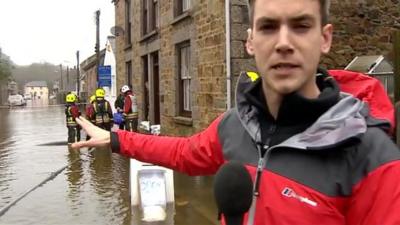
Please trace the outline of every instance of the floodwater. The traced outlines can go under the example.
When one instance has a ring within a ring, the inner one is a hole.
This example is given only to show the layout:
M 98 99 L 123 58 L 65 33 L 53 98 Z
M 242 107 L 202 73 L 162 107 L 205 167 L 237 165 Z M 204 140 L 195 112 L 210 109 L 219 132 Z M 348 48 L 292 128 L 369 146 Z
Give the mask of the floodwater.
M 63 106 L 49 106 L 45 100 L 31 100 L 26 107 L 0 108 L 0 209 L 2 209 L 24 193 L 37 185 L 61 168 L 70 165 L 53 179 L 47 182 L 27 195 L 14 205 L 0 217 L 0 224 L 5 225 L 46 224 L 97 224 L 149 225 L 153 224 L 198 225 L 218 224 L 217 211 L 212 194 L 212 177 L 190 177 L 174 172 L 175 204 L 167 206 L 167 221 L 157 223 L 144 223 L 140 218 L 141 209 L 130 205 L 129 168 L 129 159 L 116 154 L 112 154 L 108 149 L 96 149 L 92 151 L 83 148 L 79 151 L 69 150 L 66 145 L 67 133 Z

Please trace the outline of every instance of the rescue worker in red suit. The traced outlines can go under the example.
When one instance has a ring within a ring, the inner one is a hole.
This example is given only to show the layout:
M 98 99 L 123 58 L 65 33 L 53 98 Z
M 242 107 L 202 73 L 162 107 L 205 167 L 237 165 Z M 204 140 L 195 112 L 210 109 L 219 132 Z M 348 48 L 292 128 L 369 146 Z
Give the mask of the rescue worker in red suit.
M 134 95 L 128 85 L 124 85 L 121 89 L 121 91 L 124 95 L 125 96 L 123 113 L 125 122 L 125 130 L 130 131 L 137 131 L 138 121 L 138 111 L 137 100 L 136 95 Z
M 95 120 L 95 125 L 106 130 L 110 131 L 112 127 L 113 123 L 113 116 L 112 109 L 110 104 L 105 98 L 105 90 L 102 88 L 98 88 L 95 92 L 96 99 L 92 102 L 94 115 L 89 116 Z
M 81 115 L 80 111 L 77 105 L 76 106 L 77 97 L 75 94 L 71 93 L 66 96 L 66 104 L 65 111 L 66 119 L 66 123 L 68 130 L 68 144 L 71 144 L 75 142 L 80 141 L 80 131 L 81 129 L 79 125 L 77 124 L 75 119 Z
M 204 130 L 189 137 L 154 136 L 125 131 L 109 132 L 99 129 L 80 117 L 76 121 L 93 136 L 91 140 L 75 143 L 72 147 L 110 146 L 112 151 L 145 162 L 163 166 L 191 175 L 214 175 L 226 161 L 236 161 L 244 165 L 251 176 L 253 183 L 253 196 L 250 210 L 246 211 L 242 224 L 267 225 L 315 225 L 400 225 L 400 151 L 388 135 L 394 116 L 393 106 L 382 86 L 376 79 L 357 73 L 346 71 L 327 71 L 318 67 L 322 55 L 330 51 L 333 34 L 333 25 L 328 22 L 330 0 L 249 0 L 250 27 L 246 47 L 247 52 L 255 58 L 257 72 L 242 72 L 237 80 L 235 106 L 220 115 Z M 209 79 L 221 79 L 222 74 L 214 74 Z M 352 87 L 341 77 L 351 77 Z M 222 215 L 222 225 L 227 215 Z

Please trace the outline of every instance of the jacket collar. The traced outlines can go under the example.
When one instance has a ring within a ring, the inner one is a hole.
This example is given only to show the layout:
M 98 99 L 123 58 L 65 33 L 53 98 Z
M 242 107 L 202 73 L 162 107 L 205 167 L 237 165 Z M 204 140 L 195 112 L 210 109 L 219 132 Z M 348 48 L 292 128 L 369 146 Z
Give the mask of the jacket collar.
M 281 144 L 303 149 L 315 148 L 320 148 L 324 146 L 340 143 L 350 138 L 358 136 L 366 131 L 366 127 L 365 116 L 368 115 L 368 110 L 364 103 L 347 94 L 341 94 L 337 83 L 323 70 L 318 70 L 317 77 L 317 84 L 321 91 L 320 96 L 316 99 L 307 99 L 296 93 L 289 94 L 285 97 L 279 110 L 278 116 L 275 122 L 267 108 L 265 99 L 262 91 L 260 78 L 255 80 L 249 79 L 248 73 L 242 73 L 238 81 L 236 98 L 237 112 L 241 122 L 252 138 L 257 142 L 261 142 L 260 126 L 258 120 L 258 116 L 266 116 L 267 119 L 280 125 L 295 125 L 301 123 L 307 124 L 308 129 L 300 134 L 294 136 Z

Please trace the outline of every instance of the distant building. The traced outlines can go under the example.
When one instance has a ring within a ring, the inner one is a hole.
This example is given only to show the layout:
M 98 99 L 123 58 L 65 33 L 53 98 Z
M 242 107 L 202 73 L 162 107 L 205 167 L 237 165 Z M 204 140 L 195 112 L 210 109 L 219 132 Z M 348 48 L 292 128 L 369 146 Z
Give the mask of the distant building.
M 97 87 L 97 75 L 96 70 L 97 72 L 96 61 L 96 54 L 92 54 L 94 55 L 90 56 L 81 63 L 80 64 L 81 74 L 80 78 L 81 86 L 80 91 L 81 89 L 81 96 L 83 99 L 83 101 L 93 94 L 94 94 L 95 91 Z M 100 60 L 99 64 L 104 66 L 104 60 L 106 49 L 104 49 L 100 51 Z
M 47 84 L 45 81 L 33 81 L 26 84 L 25 83 L 24 93 L 30 93 L 34 99 L 47 99 L 49 96 L 49 92 Z

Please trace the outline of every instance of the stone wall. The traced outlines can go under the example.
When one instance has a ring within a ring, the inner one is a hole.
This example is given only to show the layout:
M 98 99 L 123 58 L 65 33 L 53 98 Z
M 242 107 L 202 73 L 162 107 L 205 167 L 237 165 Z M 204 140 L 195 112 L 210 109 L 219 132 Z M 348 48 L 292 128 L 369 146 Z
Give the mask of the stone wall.
M 355 56 L 368 55 L 388 55 L 389 59 L 392 59 L 392 37 L 393 31 L 400 28 L 400 0 L 334 0 L 332 2 L 330 22 L 334 25 L 334 35 L 333 46 L 329 55 L 323 58 L 323 63 L 329 68 L 344 68 Z
M 193 62 L 196 66 L 194 75 L 197 75 L 197 84 L 193 87 L 197 89 L 193 98 L 195 100 L 193 110 L 193 116 L 196 120 L 193 126 L 197 129 L 206 127 L 213 120 L 222 112 L 226 110 L 226 76 L 225 53 L 225 8 L 223 0 L 209 0 L 205 1 L 192 1 L 197 3 L 194 8 L 193 20 L 197 34 L 194 41 L 195 44 L 193 49 L 197 56 L 197 61 Z
M 125 1 L 121 0 L 115 2 L 115 26 L 121 27 L 124 31 L 124 33 L 120 35 L 115 37 L 116 43 L 116 49 L 114 50 L 116 59 L 116 73 L 117 87 L 117 91 L 119 91 L 119 89 L 122 85 L 126 83 L 125 60 L 125 34 Z
M 330 21 L 334 26 L 334 32 L 333 45 L 330 54 L 322 58 L 322 65 L 328 68 L 344 68 L 355 56 L 368 55 L 386 55 L 391 61 L 392 57 L 392 37 L 393 31 L 400 28 L 400 0 L 332 0 Z M 244 49 L 244 45 L 246 37 L 245 34 L 248 24 L 246 6 L 247 0 L 232 0 L 231 4 L 232 54 L 233 68 L 232 73 L 236 76 L 239 71 L 255 69 L 253 60 L 249 59 Z
M 138 94 L 138 101 L 141 106 L 139 110 L 139 118 L 143 112 L 143 72 L 142 57 L 159 50 L 160 98 L 160 108 L 162 132 L 166 134 L 189 135 L 205 127 L 222 112 L 226 110 L 225 47 L 224 10 L 224 0 L 192 1 L 191 11 L 179 17 L 174 17 L 174 1 L 159 1 L 160 11 L 160 27 L 154 35 L 147 37 L 141 36 L 141 21 L 140 17 L 141 1 L 133 0 L 134 29 L 132 50 L 134 54 L 134 85 Z M 178 69 L 177 45 L 185 41 L 190 41 L 191 51 L 191 66 L 190 71 L 192 79 L 192 116 L 190 120 L 179 118 L 177 104 L 178 96 L 177 91 Z M 150 103 L 150 112 L 152 107 L 154 103 Z

